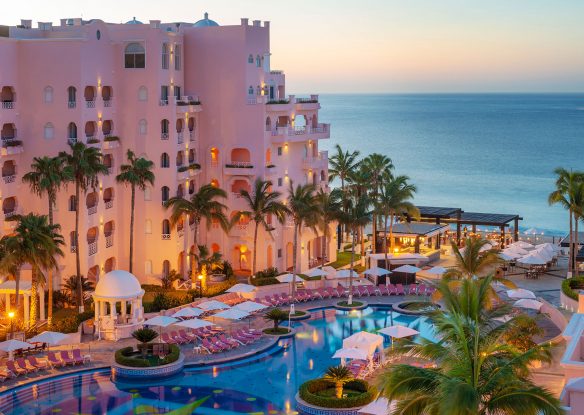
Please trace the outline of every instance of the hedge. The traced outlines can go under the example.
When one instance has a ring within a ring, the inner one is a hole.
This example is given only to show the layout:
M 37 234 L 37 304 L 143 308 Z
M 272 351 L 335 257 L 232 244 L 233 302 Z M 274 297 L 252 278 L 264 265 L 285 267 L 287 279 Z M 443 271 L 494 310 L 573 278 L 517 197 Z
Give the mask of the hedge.
M 121 365 L 132 367 L 152 367 L 169 364 L 174 362 L 178 360 L 180 355 L 180 348 L 176 345 L 171 345 L 170 353 L 166 357 L 160 361 L 160 365 L 152 365 L 151 361 L 137 357 L 130 357 L 129 355 L 134 353 L 133 347 L 127 347 L 120 349 L 115 352 L 115 362 Z
M 315 379 L 306 382 L 299 387 L 299 397 L 311 405 L 327 408 L 350 408 L 363 406 L 373 401 L 376 393 L 374 388 L 370 387 L 368 383 L 362 380 L 356 379 L 350 381 L 344 385 L 344 389 L 349 389 L 362 392 L 360 395 L 341 399 L 340 400 L 334 397 L 327 397 L 318 395 L 317 392 L 330 388 L 335 388 L 333 383 L 323 379 Z
M 584 289 L 584 276 L 579 276 L 567 279 L 562 282 L 562 292 L 567 296 L 577 301 L 578 299 L 578 290 Z

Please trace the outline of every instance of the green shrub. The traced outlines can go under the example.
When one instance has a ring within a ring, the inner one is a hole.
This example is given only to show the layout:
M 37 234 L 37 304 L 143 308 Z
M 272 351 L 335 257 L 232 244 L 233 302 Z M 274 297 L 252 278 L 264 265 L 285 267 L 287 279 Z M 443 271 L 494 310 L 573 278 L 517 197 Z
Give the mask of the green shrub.
M 22 145 L 22 141 L 20 140 L 5 140 L 3 141 L 3 145 L 5 148 L 12 147 L 20 146 Z
M 313 405 L 328 408 L 350 408 L 363 406 L 373 401 L 376 393 L 374 388 L 370 387 L 368 383 L 363 380 L 356 379 L 346 383 L 343 389 L 352 391 L 363 392 L 359 395 L 351 396 L 342 399 L 338 399 L 333 396 L 321 396 L 318 393 L 330 388 L 334 388 L 334 384 L 324 379 L 315 379 L 306 382 L 299 387 L 299 397 L 306 402 Z
M 277 268 L 273 267 L 264 270 L 258 271 L 255 276 L 252 276 L 251 283 L 255 286 L 260 286 L 271 285 L 281 283 L 275 278 L 280 274 Z
M 133 349 L 133 347 L 127 347 L 120 349 L 115 352 L 115 362 L 121 365 L 132 367 L 153 367 L 172 363 L 178 360 L 180 355 L 180 348 L 176 345 L 170 345 L 170 353 L 165 358 L 161 360 L 159 364 L 157 360 L 138 357 L 136 353 Z
M 578 291 L 584 289 L 584 276 L 579 276 L 567 279 L 562 282 L 562 291 L 565 295 L 574 300 L 578 301 Z
M 100 142 L 99 139 L 95 138 L 92 138 L 87 140 L 87 144 L 98 144 Z
M 201 169 L 201 167 L 199 163 L 191 163 L 188 165 L 188 169 L 193 170 L 197 170 Z
M 144 291 L 147 292 L 161 292 L 168 291 L 160 285 L 152 284 L 142 284 L 141 286 Z
M 180 172 L 185 172 L 189 169 L 188 168 L 187 166 L 181 166 L 177 168 L 177 171 Z
M 108 136 L 104 138 L 105 143 L 106 142 L 111 142 L 115 141 L 119 142 L 120 140 L 118 136 Z
M 77 332 L 80 324 L 90 319 L 94 318 L 94 313 L 91 309 L 79 314 L 76 314 L 72 316 L 59 319 L 53 319 L 52 326 L 51 330 L 63 333 L 73 333 Z
M 235 285 L 236 279 L 232 277 L 223 282 L 210 285 L 208 284 L 206 288 L 203 292 L 204 297 L 213 297 L 224 293 L 228 289 Z M 196 295 L 198 290 L 193 290 Z

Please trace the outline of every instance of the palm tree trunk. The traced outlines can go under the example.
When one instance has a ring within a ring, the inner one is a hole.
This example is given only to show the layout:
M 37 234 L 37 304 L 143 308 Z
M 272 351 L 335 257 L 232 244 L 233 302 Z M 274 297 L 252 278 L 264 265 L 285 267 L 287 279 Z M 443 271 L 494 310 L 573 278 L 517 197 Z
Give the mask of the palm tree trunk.
M 50 331 L 52 325 L 53 305 L 53 270 L 54 269 L 50 268 L 46 271 L 48 272 L 47 278 L 48 292 L 48 304 L 47 321 L 47 325 Z M 49 205 L 48 214 L 49 224 L 53 227 L 53 202 L 54 198 L 49 193 Z
M 136 185 L 132 184 L 131 189 L 131 211 L 130 232 L 129 255 L 129 272 L 132 273 L 133 267 L 133 248 L 134 250 L 133 242 L 134 220 L 135 193 L 135 186 Z
M 355 247 L 355 243 L 356 233 L 354 228 L 353 227 L 352 236 L 352 242 L 351 257 L 350 266 L 349 281 L 349 285 L 348 306 L 352 305 L 353 291 L 353 273 L 354 261 Z
M 252 268 L 252 272 L 249 278 L 248 279 L 248 284 L 251 284 L 251 279 L 254 274 L 255 276 L 256 270 L 257 250 L 257 240 L 259 223 L 256 220 L 255 224 L 254 233 L 254 242 L 253 255 Z
M 569 258 L 568 271 L 571 275 L 573 277 L 573 245 L 573 216 L 572 211 L 573 210 L 569 209 Z
M 390 231 L 390 247 L 393 253 L 394 246 L 395 244 L 393 235 L 393 231 L 394 215 L 392 214 L 390 214 L 390 221 L 389 225 Z
M 342 203 L 342 207 L 343 213 L 346 213 L 347 209 L 346 203 L 347 205 L 345 190 L 344 177 L 340 176 L 341 182 L 341 187 Z M 346 224 L 341 224 L 340 247 L 343 248 L 343 244 L 345 240 L 344 236 L 347 230 L 347 228 Z
M 28 323 L 28 327 L 32 327 L 36 324 L 38 311 L 38 299 L 37 295 L 38 289 L 38 270 L 36 266 L 32 267 L 31 285 L 30 308 L 30 313 L 29 322 L 25 322 L 25 324 Z
M 384 255 L 385 259 L 384 268 L 389 269 L 388 262 L 387 242 L 387 228 L 388 216 L 384 214 L 384 230 L 383 247 Z
M 375 212 L 372 215 L 372 242 L 371 251 L 372 253 L 376 253 L 376 244 L 377 224 L 377 216 Z
M 82 285 L 80 261 L 80 255 L 79 232 L 79 217 L 80 185 L 79 180 L 76 180 L 76 184 L 75 215 L 75 231 L 74 235 L 76 250 L 76 270 L 78 282 L 78 289 L 77 300 L 79 312 L 82 313 L 84 310 Z
M 324 267 L 326 262 L 327 253 L 327 249 L 328 245 L 327 246 L 328 232 L 328 226 L 329 226 L 328 222 L 325 222 L 323 232 L 323 236 L 322 253 L 321 251 L 322 256 L 321 267 Z
M 300 225 L 295 222 L 294 230 L 293 245 L 293 280 L 291 290 L 291 303 L 294 302 L 296 287 L 297 260 L 298 241 L 298 237 L 299 229 Z
M 198 230 L 198 221 L 196 217 L 195 217 L 193 229 L 193 241 L 195 250 L 198 249 L 198 244 L 197 246 L 198 240 L 197 236 Z M 191 257 L 191 281 L 195 283 L 195 275 L 196 271 L 195 262 L 195 253 L 194 251 L 190 253 Z M 202 285 L 202 280 L 201 283 Z
M 573 263 L 574 275 L 575 277 L 578 271 L 577 260 L 577 258 L 579 250 L 579 239 L 578 230 L 579 226 L 578 221 L 579 223 L 579 217 L 575 213 L 574 218 L 574 224 L 575 228 L 574 237 L 574 245 L 575 247 L 573 255 Z
M 19 309 L 19 307 L 20 301 L 19 303 L 20 289 L 20 270 L 18 270 L 14 276 L 15 284 L 15 314 L 18 318 Z

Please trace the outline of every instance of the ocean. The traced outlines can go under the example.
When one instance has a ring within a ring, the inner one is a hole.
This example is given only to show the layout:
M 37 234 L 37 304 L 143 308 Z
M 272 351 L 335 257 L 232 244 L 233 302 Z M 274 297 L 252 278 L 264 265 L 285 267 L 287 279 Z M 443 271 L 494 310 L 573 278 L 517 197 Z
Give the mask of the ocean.
M 346 150 L 358 150 L 363 156 L 375 152 L 390 156 L 396 168 L 396 173 L 408 175 L 418 189 L 414 202 L 420 205 L 459 207 L 468 212 L 503 213 L 519 214 L 525 219 L 519 224 L 522 230 L 534 228 L 540 233 L 563 234 L 568 228 L 568 215 L 561 207 L 547 205 L 547 196 L 554 188 L 554 168 L 560 167 L 584 170 L 584 94 L 380 94 L 376 95 L 346 94 L 322 94 L 320 98 L 321 105 L 320 122 L 331 123 L 331 138 L 320 142 L 320 148 L 332 152 L 336 143 Z

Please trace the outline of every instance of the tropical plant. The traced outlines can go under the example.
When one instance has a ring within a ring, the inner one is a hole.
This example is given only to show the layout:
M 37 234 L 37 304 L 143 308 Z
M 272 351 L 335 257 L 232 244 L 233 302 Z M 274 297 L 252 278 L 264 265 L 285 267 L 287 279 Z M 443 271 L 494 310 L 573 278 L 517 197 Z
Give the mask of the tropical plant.
M 273 322 L 273 329 L 277 332 L 279 328 L 280 323 L 288 318 L 288 314 L 284 311 L 278 308 L 273 308 L 265 313 L 263 317 L 265 321 L 269 321 Z
M 174 282 L 181 279 L 181 276 L 176 270 L 172 269 L 168 274 L 164 273 L 163 274 L 160 278 L 162 289 L 167 290 L 172 289 L 173 285 Z
M 569 260 L 568 271 L 573 274 L 576 270 L 575 258 L 576 256 L 576 250 L 578 246 L 577 235 L 574 231 L 574 221 L 577 225 L 578 220 L 576 216 L 576 212 L 579 208 L 577 198 L 578 189 L 584 180 L 584 173 L 580 172 L 576 172 L 562 168 L 557 168 L 553 171 L 556 175 L 555 190 L 548 195 L 548 202 L 550 205 L 559 204 L 569 213 Z
M 62 285 L 63 290 L 67 293 L 69 297 L 69 301 L 72 303 L 78 303 L 76 299 L 77 294 L 81 291 L 83 293 L 83 301 L 87 300 L 88 298 L 86 293 L 94 290 L 94 284 L 87 278 L 82 275 L 80 279 L 76 275 L 72 275 L 66 279 Z M 82 285 L 81 290 L 80 291 L 79 285 L 80 281 Z
M 195 253 L 194 256 L 198 266 L 197 270 L 199 274 L 207 275 L 211 272 L 222 268 L 222 266 L 224 263 L 221 252 L 215 252 L 211 253 L 209 249 L 206 245 L 198 245 L 198 253 Z
M 48 217 L 49 225 L 54 225 L 53 214 L 53 209 L 56 202 L 57 194 L 62 185 L 66 181 L 65 172 L 62 167 L 63 161 L 60 157 L 37 157 L 33 158 L 33 162 L 31 165 L 31 171 L 25 174 L 22 179 L 24 183 L 27 183 L 32 192 L 40 197 L 47 196 L 48 206 Z M 50 330 L 52 325 L 53 305 L 53 269 L 47 269 L 48 288 L 48 307 L 47 324 Z
M 484 239 L 476 237 L 467 237 L 464 242 L 464 248 L 460 249 L 454 241 L 451 244 L 455 260 L 455 266 L 449 269 L 443 276 L 448 279 L 454 279 L 482 277 L 486 271 L 490 271 L 494 265 L 500 264 L 502 262 L 498 255 L 496 250 L 491 249 L 488 241 Z
M 279 201 L 281 193 L 276 191 L 271 191 L 272 183 L 258 178 L 254 183 L 253 190 L 251 193 L 244 189 L 240 191 L 241 196 L 246 203 L 249 210 L 240 212 L 240 216 L 250 218 L 254 223 L 254 229 L 252 271 L 247 283 L 251 283 L 251 277 L 256 274 L 257 258 L 257 247 L 258 229 L 260 224 L 270 236 L 273 229 L 270 223 L 268 223 L 268 218 L 274 216 L 276 220 L 282 224 L 286 221 L 287 208 L 283 203 Z
M 338 189 L 334 189 L 330 192 L 320 189 L 316 195 L 316 200 L 318 208 L 319 216 L 318 224 L 323 233 L 322 258 L 322 266 L 324 266 L 326 262 L 326 254 L 328 246 L 329 227 L 332 222 L 338 220 L 342 214 L 342 192 Z
M 520 314 L 515 319 L 514 323 L 504 335 L 504 338 L 506 342 L 514 346 L 520 351 L 525 352 L 537 346 L 537 344 L 533 339 L 534 336 L 540 336 L 544 334 L 544 330 L 537 324 L 536 320 L 526 315 Z
M 128 148 L 127 155 L 128 164 L 122 164 L 120 168 L 121 172 L 116 177 L 116 181 L 130 186 L 131 190 L 130 218 L 129 247 L 129 272 L 131 273 L 133 269 L 133 256 L 134 246 L 133 242 L 134 226 L 135 197 L 136 187 L 144 191 L 148 185 L 154 185 L 155 176 L 152 170 L 154 166 L 153 162 L 142 157 L 136 158 L 134 153 Z
M 142 344 L 145 344 L 150 342 L 157 338 L 159 336 L 158 332 L 150 328 L 141 328 L 136 330 L 131 333 L 132 337 Z
M 383 250 L 385 257 L 385 266 L 388 267 L 388 249 L 387 245 L 388 233 L 388 225 L 389 229 L 390 248 L 393 250 L 394 245 L 393 228 L 396 219 L 401 219 L 406 215 L 410 217 L 418 218 L 420 214 L 418 208 L 410 201 L 417 189 L 414 185 L 408 183 L 410 177 L 402 175 L 395 177 L 388 176 L 381 186 L 379 193 L 376 199 L 376 210 L 383 219 L 384 227 Z M 376 233 L 374 233 L 374 245 L 376 240 Z
M 298 243 L 299 238 L 301 238 L 302 228 L 308 225 L 316 234 L 316 227 L 320 213 L 318 209 L 318 204 L 315 195 L 315 188 L 312 184 L 298 185 L 295 188 L 292 179 L 289 186 L 288 205 L 288 213 L 292 220 L 294 225 L 293 236 L 293 266 L 292 297 L 292 301 L 295 301 L 296 287 Z
M 16 312 L 19 312 L 20 283 L 20 276 L 19 269 L 21 265 L 21 259 L 17 252 L 12 251 L 6 242 L 9 240 L 5 237 L 0 238 L 0 273 L 8 276 L 8 279 L 15 281 L 15 306 Z
M 362 163 L 359 167 L 352 172 L 349 177 L 348 199 L 347 199 L 344 212 L 348 213 L 348 206 L 351 202 L 352 199 L 359 198 L 366 198 L 371 204 L 373 201 L 370 197 L 369 190 L 371 186 L 372 174 Z M 358 227 L 356 231 L 357 238 L 360 243 L 360 255 L 364 258 L 366 249 L 365 244 L 366 240 L 365 229 L 365 225 Z M 350 229 L 345 225 L 347 227 L 347 231 L 350 232 Z
M 64 255 L 61 246 L 65 244 L 60 232 L 60 225 L 49 225 L 47 216 L 30 213 L 26 215 L 17 215 L 9 219 L 18 222 L 12 234 L 2 237 L 5 250 L 7 264 L 21 266 L 26 263 L 30 264 L 32 268 L 31 292 L 35 294 L 31 295 L 30 314 L 30 325 L 34 326 L 37 320 L 38 311 L 38 296 L 39 286 L 43 286 L 45 282 L 43 271 L 50 269 L 56 269 L 58 265 L 56 257 Z
M 81 193 L 85 194 L 88 189 L 97 190 L 100 174 L 107 175 L 109 171 L 102 161 L 102 153 L 96 148 L 92 147 L 88 147 L 82 142 L 70 143 L 70 152 L 60 152 L 59 157 L 64 161 L 64 174 L 68 182 L 73 182 L 75 187 L 75 226 L 74 235 L 76 263 L 76 274 L 78 279 L 82 279 L 80 264 L 80 260 L 81 248 L 79 242 L 79 221 L 80 213 L 79 209 Z M 81 282 L 78 286 L 77 301 L 80 313 L 84 311 L 82 285 Z
M 226 233 L 229 228 L 229 222 L 225 213 L 228 207 L 217 199 L 226 199 L 227 194 L 224 190 L 209 184 L 204 185 L 188 199 L 180 197 L 173 197 L 166 202 L 165 207 L 171 210 L 170 222 L 173 227 L 185 217 L 191 216 L 194 224 L 193 237 L 194 246 L 198 246 L 198 228 L 202 219 L 206 219 L 207 228 L 210 229 L 213 222 L 217 223 Z M 194 278 L 194 273 L 196 269 L 194 261 L 194 252 L 191 252 L 191 277 Z
M 328 368 L 323 378 L 323 379 L 328 381 L 334 384 L 335 388 L 335 395 L 337 399 L 341 399 L 343 396 L 343 388 L 345 384 L 354 379 L 352 372 L 350 371 L 348 367 L 341 365 L 337 366 L 332 366 Z
M 530 377 L 529 365 L 537 361 L 548 362 L 552 359 L 549 344 L 535 346 L 526 351 L 522 351 L 505 341 L 505 335 L 515 323 L 515 317 L 501 325 L 494 319 L 509 314 L 510 306 L 506 304 L 491 308 L 486 306 L 490 300 L 488 293 L 492 278 L 488 277 L 477 281 L 469 279 L 462 280 L 461 285 L 453 290 L 446 281 L 441 281 L 438 286 L 444 300 L 444 309 L 432 312 L 429 316 L 435 328 L 436 337 L 441 340 L 436 342 L 423 338 L 397 341 L 391 353 L 396 355 L 428 360 L 434 363 L 433 367 L 418 367 L 405 364 L 391 364 L 379 377 L 378 384 L 381 394 L 397 405 L 391 414 L 418 414 L 489 415 L 494 414 L 509 415 L 522 413 L 527 414 L 564 414 L 559 401 L 550 391 L 533 383 Z

